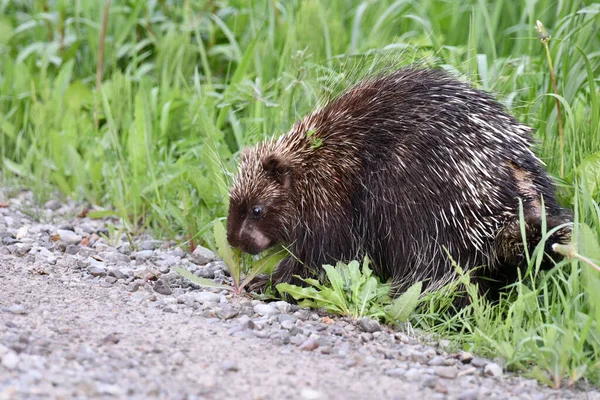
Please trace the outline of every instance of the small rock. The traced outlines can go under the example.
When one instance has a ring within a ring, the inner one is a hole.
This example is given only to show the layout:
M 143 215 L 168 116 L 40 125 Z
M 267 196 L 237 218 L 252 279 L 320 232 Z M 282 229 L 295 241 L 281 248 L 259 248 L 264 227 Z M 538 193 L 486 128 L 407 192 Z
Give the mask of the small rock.
M 12 351 L 11 351 L 7 353 L 2 357 L 2 365 L 6 368 L 10 370 L 14 370 L 17 366 L 19 364 L 20 360 L 17 354 Z
M 215 311 L 216 316 L 220 319 L 224 320 L 228 320 L 233 318 L 235 317 L 239 314 L 239 310 L 238 310 L 233 307 L 229 305 L 225 305 L 227 306 L 220 308 Z
M 487 362 L 489 361 L 476 357 L 474 357 L 471 362 L 470 364 L 474 367 L 478 368 L 482 368 L 489 363 Z
M 113 277 L 116 279 L 126 279 L 127 277 L 124 273 L 117 269 L 113 268 L 109 268 L 107 273 L 109 277 L 110 276 Z
M 441 366 L 439 366 L 434 368 L 435 372 L 436 375 L 447 379 L 453 379 L 457 377 L 458 371 L 455 367 Z
M 205 265 L 198 267 L 194 274 L 201 277 L 208 279 L 213 279 L 226 267 L 223 263 L 219 261 L 211 262 Z
M 360 321 L 359 323 L 359 327 L 363 332 L 372 333 L 379 331 L 381 331 L 381 327 L 379 323 L 379 322 L 367 317 L 363 317 Z
M 140 285 L 141 284 L 137 281 L 136 281 L 129 283 L 127 287 L 127 291 L 131 292 L 135 292 L 139 289 Z
M 219 303 L 220 301 L 221 296 L 218 294 L 210 292 L 197 292 L 192 294 L 194 300 L 199 303 L 203 304 L 210 303 Z
M 16 254 L 20 256 L 23 256 L 30 252 L 30 251 L 32 248 L 33 247 L 31 243 L 18 243 L 17 246 Z
M 2 243 L 5 245 L 13 245 L 19 242 L 20 241 L 12 237 L 8 236 L 2 239 Z
M 288 313 L 291 311 L 292 307 L 293 306 L 289 303 L 284 301 L 278 301 L 276 302 L 270 303 L 282 313 Z
M 78 234 L 71 230 L 67 230 L 59 229 L 57 232 L 59 236 L 59 240 L 67 244 L 76 244 L 82 241 L 82 236 Z
M 185 252 L 179 247 L 178 247 L 173 250 L 169 252 L 169 255 L 176 257 L 182 258 L 185 256 Z
M 302 389 L 300 394 L 302 399 L 309 400 L 317 400 L 324 399 L 325 397 L 321 392 L 311 389 L 307 388 L 303 388 L 305 389 Z
M 67 254 L 74 255 L 78 254 L 80 247 L 74 244 L 70 244 L 66 247 L 65 251 Z
M 130 259 L 127 255 L 117 252 L 102 251 L 98 255 L 101 259 L 108 263 L 115 264 L 120 263 L 118 262 L 125 263 L 129 263 Z
M 290 320 L 285 320 L 280 323 L 281 324 L 281 328 L 285 329 L 289 331 L 290 330 L 295 326 L 294 321 Z
M 434 376 L 428 376 L 423 382 L 423 386 L 426 387 L 430 388 L 434 388 L 437 386 L 438 382 L 438 378 Z
M 28 231 L 28 227 L 29 226 L 26 225 L 22 226 L 18 229 L 16 234 L 16 238 L 20 240 L 27 236 Z
M 201 246 L 197 246 L 194 250 L 190 257 L 193 263 L 200 265 L 203 265 L 216 260 L 216 255 L 210 250 Z
M 152 250 L 143 250 L 136 252 L 132 253 L 132 257 L 137 260 L 140 261 L 144 261 L 148 259 L 154 255 L 154 251 Z
M 471 353 L 462 351 L 464 352 L 461 352 L 459 357 L 460 361 L 464 364 L 467 364 L 471 362 L 471 361 L 474 357 Z
M 55 210 L 59 209 L 62 205 L 59 201 L 55 199 L 51 199 L 44 204 L 44 208 L 47 209 L 55 211 Z
M 154 250 L 160 247 L 162 243 L 162 241 L 156 240 L 145 240 L 147 241 L 143 241 L 141 245 L 142 250 Z
M 24 315 L 27 313 L 25 307 L 21 304 L 15 304 L 9 307 L 8 307 L 7 311 L 13 314 L 18 315 Z
M 222 364 L 221 369 L 225 372 L 237 372 L 239 371 L 239 367 L 236 362 L 232 361 L 227 361 Z
M 422 374 L 420 370 L 414 368 L 410 368 L 410 369 L 406 371 L 405 375 L 404 375 L 407 380 L 412 381 L 420 381 L 422 378 Z
M 501 367 L 498 364 L 494 363 L 490 363 L 485 366 L 484 371 L 485 375 L 491 376 L 494 377 L 501 377 L 503 372 Z
M 106 276 L 106 270 L 104 267 L 97 265 L 92 265 L 88 267 L 88 273 L 93 276 L 95 277 L 99 277 Z
M 441 356 L 434 356 L 427 364 L 430 366 L 441 366 L 445 365 L 445 358 Z
M 268 304 L 258 303 L 260 304 L 256 304 L 253 308 L 254 312 L 255 312 L 261 316 L 267 316 L 279 314 L 279 310 L 278 310 L 274 307 Z
M 111 285 L 117 282 L 117 279 L 116 278 L 111 276 L 107 276 L 105 280 L 105 282 Z
M 164 295 L 168 295 L 172 294 L 172 291 L 169 285 L 165 279 L 161 278 L 155 282 L 153 289 L 155 292 Z
M 103 343 L 110 344 L 118 344 L 120 340 L 120 338 L 119 333 L 115 332 L 113 332 L 103 338 Z
M 176 304 L 169 304 L 165 306 L 163 310 L 165 312 L 173 313 L 177 313 L 178 312 L 178 308 Z
M 384 374 L 391 377 L 402 377 L 405 375 L 406 371 L 405 369 L 399 368 L 392 368 L 384 371 Z
M 301 350 L 308 351 L 312 351 L 319 347 L 319 344 L 313 337 L 309 338 L 301 344 L 298 348 Z

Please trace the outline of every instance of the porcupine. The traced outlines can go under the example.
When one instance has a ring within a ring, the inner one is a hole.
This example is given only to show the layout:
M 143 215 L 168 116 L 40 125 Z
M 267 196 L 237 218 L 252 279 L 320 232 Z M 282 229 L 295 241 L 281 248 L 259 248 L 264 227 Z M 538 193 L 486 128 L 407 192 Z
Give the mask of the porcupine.
M 500 289 L 517 278 L 517 271 L 527 266 L 519 215 L 522 202 L 527 247 L 531 252 L 542 238 L 542 215 L 544 210 L 548 230 L 571 221 L 570 213 L 558 205 L 551 180 L 533 151 L 532 129 L 519 122 L 488 94 L 436 69 L 404 68 L 392 73 L 368 78 L 295 124 L 290 131 L 276 139 L 268 140 L 242 152 L 238 173 L 231 188 L 227 231 L 229 244 L 247 253 L 256 254 L 276 244 L 284 244 L 294 255 L 284 259 L 272 275 L 273 283 L 287 282 L 300 283 L 294 276 L 306 277 L 319 274 L 322 265 L 369 256 L 375 274 L 384 280 L 390 279 L 398 292 L 417 280 L 423 280 L 429 289 L 437 288 L 456 277 L 453 260 L 465 270 L 481 267 L 473 273 L 481 292 L 496 297 Z M 571 230 L 566 224 L 546 242 L 545 252 L 552 255 L 551 244 L 569 242 Z M 551 268 L 556 257 L 544 257 L 542 268 Z M 266 283 L 265 279 L 253 282 L 255 290 Z

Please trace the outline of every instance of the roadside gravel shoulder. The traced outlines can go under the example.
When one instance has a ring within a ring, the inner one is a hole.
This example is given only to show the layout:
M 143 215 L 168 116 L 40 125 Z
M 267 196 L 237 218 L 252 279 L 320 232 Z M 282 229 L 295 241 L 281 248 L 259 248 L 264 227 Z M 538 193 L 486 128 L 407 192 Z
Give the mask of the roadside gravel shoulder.
M 600 399 L 598 391 L 592 388 L 556 391 L 504 372 L 499 364 L 464 353 L 452 353 L 441 344 L 395 331 L 370 320 L 356 321 L 322 315 L 284 302 L 266 303 L 241 297 L 235 298 L 224 292 L 204 291 L 184 280 L 170 269 L 175 265 L 181 266 L 194 274 L 219 281 L 228 280 L 222 264 L 205 248 L 188 255 L 172 243 L 141 236 L 129 241 L 125 236 L 104 240 L 107 221 L 68 217 L 76 214 L 76 205 L 50 202 L 40 211 L 51 223 L 39 223 L 18 210 L 31 201 L 26 192 L 19 197 L 3 201 L 10 207 L 0 209 L 0 399 L 55 398 L 281 399 L 523 399 Z

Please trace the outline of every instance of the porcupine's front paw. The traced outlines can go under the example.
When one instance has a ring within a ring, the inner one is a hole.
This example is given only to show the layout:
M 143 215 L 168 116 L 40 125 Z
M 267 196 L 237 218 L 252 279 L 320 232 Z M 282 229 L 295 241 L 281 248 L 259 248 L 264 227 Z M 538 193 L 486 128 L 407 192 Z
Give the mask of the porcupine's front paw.
M 246 287 L 247 292 L 253 292 L 261 294 L 264 293 L 267 287 L 271 280 L 270 275 L 264 274 L 260 274 L 255 277 L 250 281 Z

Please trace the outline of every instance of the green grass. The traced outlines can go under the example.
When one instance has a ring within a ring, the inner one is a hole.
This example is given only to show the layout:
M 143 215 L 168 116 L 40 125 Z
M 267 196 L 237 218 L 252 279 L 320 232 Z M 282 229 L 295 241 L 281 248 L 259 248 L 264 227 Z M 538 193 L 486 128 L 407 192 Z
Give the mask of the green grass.
M 583 1 L 392 0 L 364 1 L 299 0 L 113 1 L 108 14 L 100 91 L 95 91 L 104 2 L 100 1 L 0 1 L 0 180 L 31 187 L 41 203 L 59 190 L 61 194 L 112 208 L 131 232 L 151 228 L 155 235 L 179 239 L 185 244 L 212 243 L 210 222 L 226 214 L 228 187 L 238 151 L 244 146 L 282 132 L 322 99 L 336 93 L 367 72 L 416 62 L 453 71 L 496 95 L 515 116 L 536 129 L 537 153 L 560 183 L 560 200 L 576 212 L 577 220 L 588 224 L 593 239 L 600 239 L 600 103 L 600 4 Z M 593 269 L 575 262 L 565 262 L 545 277 L 518 286 L 518 295 L 494 307 L 477 302 L 461 315 L 442 316 L 442 294 L 436 294 L 417 322 L 428 329 L 450 336 L 472 350 L 503 357 L 510 368 L 532 371 L 539 378 L 555 385 L 583 379 L 599 384 L 600 331 L 597 324 L 600 302 Z M 540 19 L 550 32 L 550 53 L 558 83 L 558 95 L 553 94 L 547 58 L 534 26 Z M 564 155 L 559 150 L 556 98 L 560 100 L 564 125 Z M 564 176 L 558 176 L 562 157 Z

